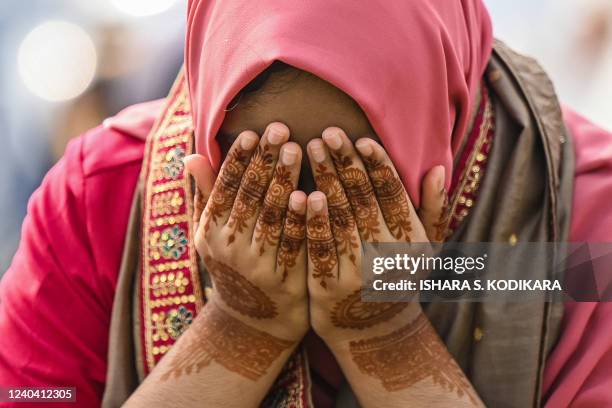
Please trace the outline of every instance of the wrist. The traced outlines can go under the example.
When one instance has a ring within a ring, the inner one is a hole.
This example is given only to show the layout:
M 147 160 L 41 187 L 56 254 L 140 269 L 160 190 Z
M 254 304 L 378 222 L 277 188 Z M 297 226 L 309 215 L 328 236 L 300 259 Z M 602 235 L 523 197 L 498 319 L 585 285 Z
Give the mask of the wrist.
M 372 326 L 359 329 L 338 327 L 331 323 L 324 328 L 315 328 L 315 332 L 319 335 L 333 353 L 338 357 L 341 355 L 348 355 L 352 343 L 367 339 L 371 339 L 380 336 L 386 336 L 404 327 L 414 321 L 424 313 L 419 302 L 410 302 L 405 304 L 405 308 L 392 318 L 386 321 L 382 321 Z

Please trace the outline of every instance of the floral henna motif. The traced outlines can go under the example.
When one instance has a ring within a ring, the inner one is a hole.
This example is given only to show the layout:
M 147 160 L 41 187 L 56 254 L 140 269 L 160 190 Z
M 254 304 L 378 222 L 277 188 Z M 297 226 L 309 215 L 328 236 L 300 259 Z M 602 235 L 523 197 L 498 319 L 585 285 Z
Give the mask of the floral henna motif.
M 171 357 L 168 370 L 161 377 L 161 381 L 197 373 L 214 361 L 228 370 L 254 381 L 262 377 L 282 352 L 291 347 L 294 343 L 274 336 L 246 325 L 220 309 L 206 306 L 203 310 L 203 316 L 194 323 L 191 327 L 194 333 L 181 348 L 179 352 Z
M 372 242 L 377 242 L 376 237 L 380 232 L 380 228 L 378 216 L 378 210 L 373 188 L 366 173 L 359 168 L 353 166 L 353 161 L 348 157 L 337 153 L 332 155 L 335 166 L 353 211 L 358 230 L 361 236 L 365 241 Z
M 288 275 L 289 269 L 294 268 L 300 251 L 301 246 L 305 238 L 306 232 L 306 214 L 299 214 L 289 208 L 286 215 L 284 227 L 280 240 L 279 248 L 277 256 L 277 268 L 282 270 L 282 281 L 284 282 Z
M 248 155 L 243 151 L 236 149 L 226 159 L 221 169 L 220 174 L 215 187 L 211 195 L 206 212 L 207 220 L 205 226 L 205 231 L 209 230 L 211 222 L 217 223 L 218 219 L 231 210 L 234 202 L 234 198 L 239 188 L 242 176 L 248 164 Z
M 433 383 L 450 392 L 455 392 L 459 398 L 466 396 L 475 404 L 476 400 L 470 387 L 462 372 L 442 344 L 425 316 L 421 314 L 415 321 L 406 326 L 387 335 L 359 341 L 350 342 L 349 346 L 352 357 L 361 372 L 378 379 L 387 391 L 398 391 L 408 388 L 417 383 L 429 378 Z
M 247 221 L 255 215 L 259 204 L 263 198 L 269 184 L 274 163 L 274 156 L 270 153 L 269 146 L 262 147 L 260 144 L 257 148 L 244 174 L 232 210 L 228 226 L 234 230 L 228 239 L 228 245 L 234 242 L 236 233 L 242 233 L 247 226 Z
M 230 307 L 243 315 L 258 319 L 274 318 L 278 315 L 276 304 L 260 289 L 248 280 L 239 272 L 224 263 L 216 261 L 209 256 L 205 256 L 204 262 L 208 271 L 213 279 L 214 289 L 218 292 L 225 303 Z
M 391 233 L 396 239 L 410 242 L 410 233 L 412 230 L 410 220 L 410 208 L 402 182 L 396 175 L 392 168 L 377 160 L 369 158 L 364 161 L 369 174 L 384 218 L 388 228 Z
M 357 290 L 346 298 L 335 305 L 331 315 L 332 323 L 337 327 L 361 330 L 373 326 L 391 319 L 407 307 L 410 303 L 390 302 L 361 302 L 361 291 Z
M 326 279 L 334 277 L 333 271 L 338 262 L 337 257 L 336 246 L 332 232 L 329 226 L 329 220 L 327 216 L 317 215 L 308 220 L 307 225 L 307 237 L 309 258 L 313 265 L 313 278 L 320 280 L 320 284 L 323 288 L 327 288 L 327 284 Z
M 351 261 L 355 264 L 356 260 L 355 250 L 358 248 L 357 238 L 353 232 L 355 228 L 355 219 L 352 212 L 351 207 L 339 178 L 324 165 L 319 165 L 317 169 L 315 180 L 318 189 L 324 193 L 327 197 L 329 216 L 334 238 L 336 242 L 338 255 L 348 254 Z
M 293 184 L 290 171 L 287 167 L 281 166 L 276 169 L 264 200 L 255 232 L 255 241 L 261 244 L 260 249 L 260 255 L 265 252 L 265 244 L 275 247 L 281 233 L 283 221 L 287 208 L 289 196 L 293 190 Z

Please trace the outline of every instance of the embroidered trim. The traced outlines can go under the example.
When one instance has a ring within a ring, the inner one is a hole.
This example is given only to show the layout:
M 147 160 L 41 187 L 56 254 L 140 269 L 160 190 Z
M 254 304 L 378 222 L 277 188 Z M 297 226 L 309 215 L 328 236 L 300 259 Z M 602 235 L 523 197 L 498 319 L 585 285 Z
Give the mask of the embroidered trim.
M 144 189 L 141 256 L 142 260 L 141 298 L 140 302 L 142 315 L 141 328 L 145 368 L 145 373 L 149 373 L 191 323 L 204 303 L 196 257 L 196 252 L 191 239 L 192 231 L 190 215 L 192 211 L 191 186 L 184 173 L 183 158 L 192 148 L 192 134 L 193 130 L 188 92 L 184 75 L 180 74 L 168 98 L 167 108 L 154 127 L 147 141 L 142 177 Z
M 471 209 L 475 205 L 479 188 L 485 174 L 487 162 L 491 147 L 495 129 L 494 112 L 487 87 L 483 84 L 483 98 L 475 122 L 475 126 L 468 138 L 467 143 L 459 163 L 453 173 L 453 179 L 451 185 L 451 197 L 449 201 L 449 215 L 444 234 L 445 238 L 450 237 L 468 215 Z
M 290 358 L 280 374 L 274 385 L 260 406 L 262 408 L 310 408 L 314 406 L 311 397 L 311 389 L 310 376 L 308 368 L 307 353 L 301 346 Z

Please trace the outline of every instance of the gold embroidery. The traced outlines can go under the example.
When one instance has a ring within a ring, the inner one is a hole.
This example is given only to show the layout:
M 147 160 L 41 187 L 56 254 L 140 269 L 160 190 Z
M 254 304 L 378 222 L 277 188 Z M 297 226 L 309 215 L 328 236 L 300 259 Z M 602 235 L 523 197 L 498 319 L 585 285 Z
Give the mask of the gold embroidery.
M 448 238 L 454 231 L 457 225 L 468 215 L 470 210 L 475 204 L 475 199 L 481 182 L 483 178 L 484 172 L 488 158 L 488 154 L 494 129 L 494 111 L 489 95 L 485 96 L 483 115 L 478 135 L 472 148 L 459 178 L 459 182 L 453 192 L 452 196 L 449 201 L 448 212 L 446 219 L 446 224 L 443 229 L 444 233 L 444 238 Z
M 162 193 L 153 197 L 152 210 L 152 214 L 154 217 L 170 215 L 174 214 L 178 214 L 184 201 L 178 192 L 175 191 L 173 192 Z
M 191 323 L 203 305 L 199 274 L 195 251 L 191 240 L 192 228 L 190 215 L 192 211 L 191 186 L 184 173 L 183 158 L 192 148 L 192 127 L 189 100 L 185 78 L 181 75 L 169 96 L 167 109 L 153 129 L 148 139 L 141 177 L 144 187 L 142 234 L 142 272 L 140 297 L 142 312 L 141 327 L 144 341 L 143 348 L 146 374 L 152 369 L 159 360 L 171 347 L 179 336 Z
M 176 261 L 174 262 L 169 262 L 156 265 L 155 266 L 155 271 L 158 272 L 162 272 L 166 271 L 171 270 L 181 269 L 189 266 L 188 262 L 186 261 Z
M 161 184 L 157 184 L 152 187 L 152 193 L 154 194 L 163 192 L 177 189 L 181 187 L 184 181 L 180 180 L 176 180 L 178 181 L 172 181 L 165 183 Z
M 183 274 L 185 273 L 181 271 L 176 274 L 172 272 L 165 274 L 161 274 L 153 276 L 153 281 L 151 286 L 154 297 L 169 295 L 167 294 L 174 295 L 178 292 L 180 294 L 184 293 L 189 283 L 189 279 Z

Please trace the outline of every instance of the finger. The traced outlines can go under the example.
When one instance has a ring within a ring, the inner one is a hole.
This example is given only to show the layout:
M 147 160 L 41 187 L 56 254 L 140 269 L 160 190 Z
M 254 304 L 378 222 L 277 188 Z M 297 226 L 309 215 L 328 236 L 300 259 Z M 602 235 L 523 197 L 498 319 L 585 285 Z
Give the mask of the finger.
M 259 140 L 258 136 L 252 131 L 246 131 L 241 133 L 232 145 L 222 165 L 218 176 L 215 182 L 210 198 L 207 202 L 204 213 L 204 232 L 208 232 L 213 226 L 223 226 L 227 221 L 236 196 L 241 179 L 256 145 Z
M 308 154 L 313 174 L 318 190 L 325 194 L 328 208 L 329 206 L 329 215 L 332 231 L 335 239 L 341 270 L 346 262 L 351 263 L 351 266 L 356 265 L 357 259 L 357 254 L 360 250 L 359 232 L 357 231 L 356 222 L 351 207 L 333 163 L 328 151 L 321 139 L 313 139 L 308 145 Z
M 355 150 L 353 144 L 342 129 L 335 127 L 330 127 L 323 132 L 323 139 L 331 152 L 334 165 L 350 204 L 355 218 L 358 231 L 362 241 L 371 242 L 376 242 L 390 235 L 387 229 L 375 195 L 374 190 L 361 159 Z
M 303 275 L 301 276 L 295 272 L 305 270 L 306 260 L 306 214 L 307 198 L 304 192 L 298 191 L 294 191 L 290 196 L 288 210 L 285 218 L 277 255 L 277 269 L 282 275 L 282 282 L 286 282 L 289 277 L 301 280 L 305 284 L 306 282 Z
M 281 145 L 289 139 L 289 129 L 283 123 L 274 122 L 267 127 L 243 175 L 230 215 L 227 226 L 230 230 L 228 244 L 232 244 L 237 238 L 252 240 L 254 227 L 263 199 L 271 180 L 278 157 Z
M 254 239 L 254 244 L 259 246 L 259 252 L 262 256 L 267 250 L 275 256 L 290 196 L 292 192 L 296 189 L 299 177 L 302 155 L 300 147 L 296 143 L 290 142 L 283 145 L 280 152 L 280 159 L 278 162 L 258 216 L 253 237 Z
M 214 171 L 207 158 L 199 154 L 195 154 L 185 157 L 184 161 L 186 172 L 194 177 L 195 181 L 195 190 L 193 214 L 194 229 L 197 230 L 198 225 L 201 218 L 208 199 L 209 198 L 213 188 L 216 176 Z
M 446 237 L 446 232 L 448 220 L 448 196 L 445 189 L 445 170 L 443 166 L 436 166 L 429 171 L 424 177 L 422 187 L 422 203 L 418 213 L 430 242 L 443 242 Z
M 364 163 L 373 186 L 384 219 L 388 229 L 395 239 L 407 242 L 427 242 L 427 237 L 420 221 L 417 216 L 413 206 L 394 166 L 383 147 L 371 139 L 363 138 L 357 141 L 355 145 Z
M 331 227 L 326 197 L 322 192 L 312 192 L 308 198 L 307 213 L 307 228 L 308 270 L 309 288 L 317 287 L 325 289 L 334 289 L 338 276 L 338 256 Z

